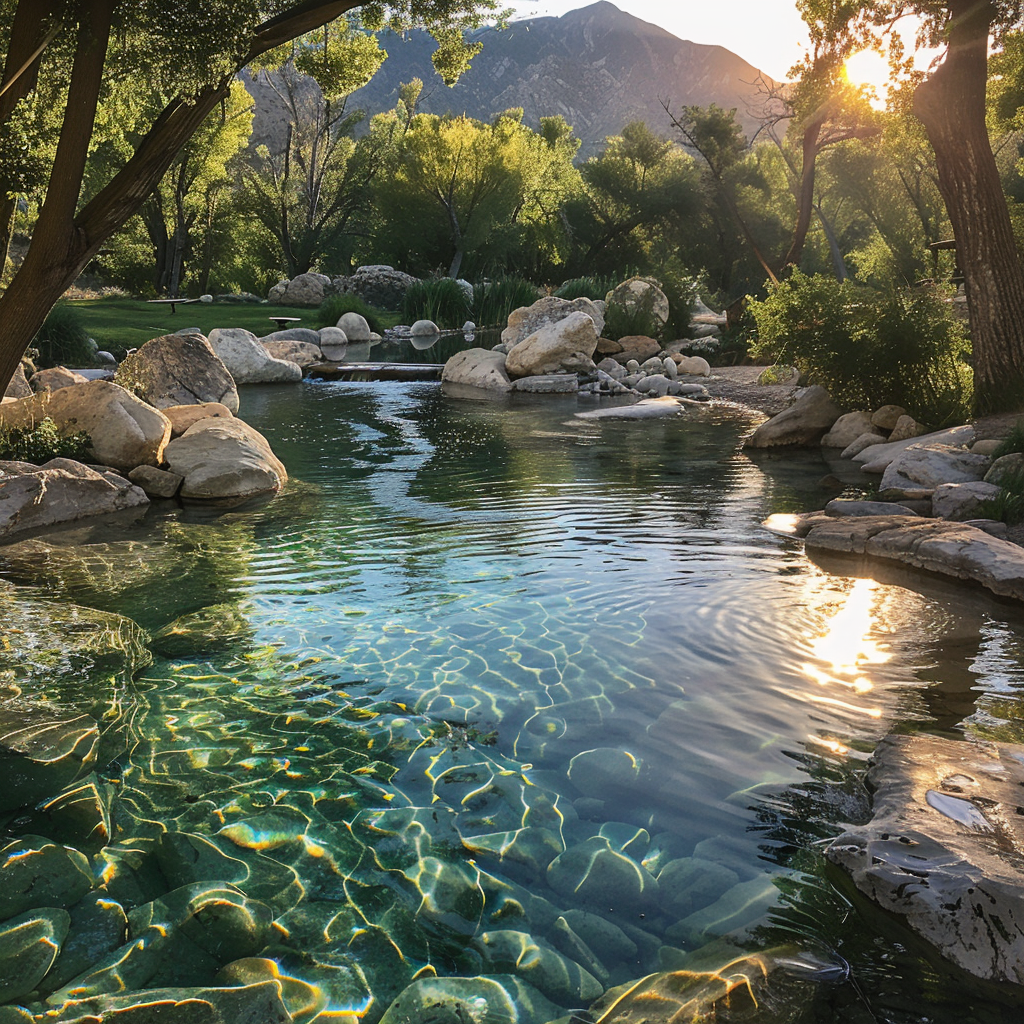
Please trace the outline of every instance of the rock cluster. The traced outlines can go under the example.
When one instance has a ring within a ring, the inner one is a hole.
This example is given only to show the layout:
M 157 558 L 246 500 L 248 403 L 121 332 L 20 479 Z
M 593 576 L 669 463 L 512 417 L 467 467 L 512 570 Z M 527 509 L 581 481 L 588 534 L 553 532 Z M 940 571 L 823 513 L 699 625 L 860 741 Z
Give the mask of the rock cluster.
M 371 306 L 382 309 L 400 309 L 406 293 L 413 284 L 417 283 L 418 279 L 386 265 L 373 265 L 359 267 L 352 276 L 334 278 L 325 290 L 325 295 L 340 294 L 353 294 Z

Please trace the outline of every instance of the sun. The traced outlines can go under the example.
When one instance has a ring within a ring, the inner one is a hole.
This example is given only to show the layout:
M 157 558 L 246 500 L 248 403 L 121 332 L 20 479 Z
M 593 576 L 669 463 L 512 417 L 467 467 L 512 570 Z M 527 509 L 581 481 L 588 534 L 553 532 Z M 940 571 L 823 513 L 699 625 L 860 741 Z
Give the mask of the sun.
M 867 49 L 854 54 L 845 61 L 844 69 L 846 77 L 852 85 L 867 87 L 873 90 L 879 103 L 886 94 L 890 73 L 887 57 L 875 50 Z

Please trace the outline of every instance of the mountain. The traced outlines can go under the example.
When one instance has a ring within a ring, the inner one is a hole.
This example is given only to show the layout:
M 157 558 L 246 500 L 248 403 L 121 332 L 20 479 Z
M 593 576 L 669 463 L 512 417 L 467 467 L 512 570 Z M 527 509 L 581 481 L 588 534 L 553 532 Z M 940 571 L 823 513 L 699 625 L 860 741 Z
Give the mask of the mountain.
M 562 114 L 582 140 L 584 157 L 600 150 L 607 136 L 618 134 L 629 120 L 644 119 L 656 132 L 670 137 L 671 127 L 661 101 L 668 101 L 674 110 L 685 104 L 736 107 L 739 121 L 749 136 L 757 126 L 746 108 L 754 104 L 759 71 L 726 48 L 692 43 L 619 10 L 614 4 L 603 0 L 565 15 L 510 22 L 506 29 L 484 28 L 474 33 L 471 40 L 483 43 L 483 49 L 456 87 L 449 89 L 440 81 L 429 60 L 437 44 L 422 30 L 400 36 L 385 32 L 380 42 L 390 55 L 372 82 L 352 95 L 349 109 L 361 108 L 371 115 L 394 106 L 400 84 L 418 76 L 426 83 L 418 108 L 419 112 L 464 114 L 487 121 L 506 108 L 523 107 L 526 123 L 537 128 L 540 117 Z M 246 82 L 257 98 L 256 136 L 276 135 L 268 129 L 275 97 L 265 87 Z

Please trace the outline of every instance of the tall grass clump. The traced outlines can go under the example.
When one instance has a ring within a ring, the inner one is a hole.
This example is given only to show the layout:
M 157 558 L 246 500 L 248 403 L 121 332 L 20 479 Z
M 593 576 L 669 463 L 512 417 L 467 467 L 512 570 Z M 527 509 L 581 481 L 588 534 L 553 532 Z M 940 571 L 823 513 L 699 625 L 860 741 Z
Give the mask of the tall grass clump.
M 750 353 L 771 362 L 795 365 L 812 381 L 825 387 L 839 404 L 852 409 L 874 409 L 887 404 L 900 404 L 919 421 L 937 427 L 965 419 L 970 413 L 973 389 L 973 373 L 966 361 L 970 349 L 965 330 L 943 291 L 935 287 L 911 289 L 890 288 L 880 291 L 821 275 L 805 275 L 796 270 L 790 278 L 774 288 L 765 300 L 751 302 L 750 311 L 756 323 L 757 336 Z
M 516 309 L 532 305 L 538 298 L 538 290 L 530 281 L 518 276 L 499 277 L 475 286 L 471 319 L 480 327 L 505 326 L 511 313 Z
M 993 453 L 992 458 L 997 459 L 1007 454 L 1024 453 L 1024 419 L 1020 419 L 1015 424 L 1008 435 L 1002 440 Z
M 666 325 L 655 312 L 657 294 L 652 290 L 648 289 L 638 298 L 625 303 L 617 302 L 609 302 L 605 312 L 604 336 L 616 341 L 624 337 L 635 336 L 642 336 L 660 340 L 665 335 Z
M 981 502 L 970 514 L 970 518 L 986 518 L 1001 521 L 1011 525 L 1017 525 L 1024 521 L 1024 467 L 1016 467 L 1002 474 L 998 482 L 1000 490 L 995 497 Z
M 357 313 L 365 318 L 370 327 L 371 331 L 382 334 L 385 327 L 383 320 L 384 315 L 381 311 L 370 305 L 356 295 L 349 293 L 344 293 L 331 296 L 324 300 L 317 311 L 317 322 L 318 328 L 336 325 L 341 316 L 349 312 Z
M 452 278 L 418 281 L 408 289 L 403 300 L 402 309 L 403 318 L 409 323 L 422 319 L 431 321 L 443 329 L 457 329 L 472 317 L 471 301 L 462 285 Z
M 97 348 L 85 329 L 81 314 L 76 308 L 64 302 L 58 302 L 50 312 L 31 345 L 40 353 L 36 364 L 42 367 L 50 367 L 60 365 L 71 367 L 90 367 L 95 364 Z
M 586 298 L 594 300 L 603 300 L 608 293 L 620 282 L 613 276 L 584 276 L 565 281 L 553 294 L 557 297 L 569 300 L 580 298 Z

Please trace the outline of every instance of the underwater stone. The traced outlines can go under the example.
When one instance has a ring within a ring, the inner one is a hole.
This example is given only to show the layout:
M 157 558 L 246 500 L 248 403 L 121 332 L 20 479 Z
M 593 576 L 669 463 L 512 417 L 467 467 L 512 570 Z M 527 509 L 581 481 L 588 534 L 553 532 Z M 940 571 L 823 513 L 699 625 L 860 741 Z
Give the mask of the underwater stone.
M 47 826 L 44 830 L 48 835 L 76 845 L 88 848 L 93 852 L 110 842 L 112 833 L 111 816 L 111 805 L 114 789 L 113 785 L 102 781 L 94 772 L 70 786 L 51 800 L 39 807 L 39 814 L 47 820 Z
M 92 888 L 93 878 L 88 861 L 80 851 L 55 844 L 40 836 L 24 835 L 0 848 L 0 920 L 21 914 L 40 906 L 66 909 L 76 903 Z
M 564 850 L 564 845 L 558 835 L 550 829 L 539 827 L 528 827 L 517 830 L 473 837 L 464 841 L 465 846 L 473 855 L 497 860 L 503 870 L 511 876 L 530 881 L 543 877 L 550 862 Z
M 583 795 L 600 799 L 606 799 L 610 791 L 632 788 L 638 781 L 642 763 L 628 751 L 607 747 L 584 751 L 571 759 L 568 771 L 569 779 Z
M 547 871 L 548 884 L 564 898 L 608 908 L 621 913 L 649 900 L 657 890 L 657 881 L 641 866 L 611 847 L 607 839 L 596 837 L 569 848 L 552 862 Z
M 214 983 L 230 987 L 241 987 L 268 982 L 276 983 L 280 989 L 280 998 L 294 1024 L 307 1024 L 328 1007 L 328 998 L 319 988 L 302 979 L 291 975 L 282 970 L 278 963 L 270 959 L 253 957 L 234 961 L 224 966 L 215 976 Z
M 573 930 L 564 917 L 559 917 L 549 934 L 551 944 L 561 953 L 571 961 L 581 966 L 601 982 L 603 988 L 609 982 L 609 972 L 593 951 L 581 937 Z
M 606 821 L 599 827 L 598 836 L 607 839 L 612 847 L 637 860 L 642 860 L 650 845 L 650 835 L 646 829 L 625 823 L 610 821 Z
M 44 995 L 64 986 L 72 979 L 87 971 L 98 958 L 124 945 L 127 934 L 127 917 L 122 906 L 115 901 L 101 897 L 84 899 L 70 909 L 70 926 L 59 953 L 40 988 Z
M 199 655 L 222 650 L 230 644 L 247 643 L 253 639 L 253 629 L 243 611 L 235 603 L 222 603 L 180 616 L 154 634 L 152 641 L 153 650 L 168 658 Z
M 779 901 L 780 893 L 769 875 L 763 874 L 748 881 L 739 883 L 728 890 L 713 903 L 693 913 L 677 924 L 667 929 L 665 935 L 668 941 L 681 943 L 688 946 L 707 941 L 711 937 L 730 937 L 740 940 L 746 937 L 753 926 L 762 922 L 765 916 Z
M 154 851 L 157 863 L 170 884 L 175 888 L 201 882 L 225 882 L 236 885 L 247 881 L 250 875 L 249 866 L 243 861 L 225 854 L 210 840 L 203 836 L 188 833 L 166 832 L 160 836 Z
M 144 992 L 93 996 L 69 1000 L 57 1010 L 48 1012 L 45 1019 L 49 1024 L 62 1024 L 73 1021 L 77 1024 L 161 1024 L 292 1024 L 292 1019 L 281 999 L 278 984 L 272 980 L 243 987 L 217 988 L 154 988 Z
M 566 911 L 560 920 L 564 920 L 574 933 L 585 936 L 588 947 L 604 962 L 613 963 L 636 961 L 638 954 L 637 944 L 618 926 L 602 917 L 586 911 L 573 909 Z
M 658 875 L 660 907 L 667 913 L 678 918 L 685 917 L 713 903 L 718 895 L 738 884 L 739 880 L 735 872 L 720 864 L 696 858 L 681 858 L 668 862 Z
M 52 965 L 66 936 L 71 918 L 64 909 L 44 908 L 17 917 L 0 925 L 0 1001 L 8 1002 L 33 992 Z
M 97 723 L 87 715 L 62 715 L 37 707 L 20 707 L 10 705 L 0 708 L 0 776 L 5 780 L 0 795 L 0 812 L 34 804 L 58 793 L 95 764 L 99 735 Z
M 575 1006 L 588 1004 L 602 994 L 603 987 L 597 979 L 577 963 L 564 956 L 542 940 L 520 931 L 500 930 L 482 933 L 474 939 L 474 945 L 483 955 L 487 966 L 500 972 L 510 972 L 522 978 L 550 999 L 564 1006 Z
M 485 978 L 422 978 L 409 985 L 392 1004 L 381 1019 L 380 1024 L 449 1024 L 465 1024 L 469 1021 L 485 1021 L 489 1024 L 546 1024 L 562 1015 L 562 1011 L 529 985 L 514 977 L 498 975 Z
M 478 926 L 484 907 L 484 896 L 477 879 L 470 866 L 459 863 L 445 862 L 433 857 L 424 857 L 403 874 L 413 884 L 422 898 L 416 914 L 444 926 L 461 935 L 472 935 Z

